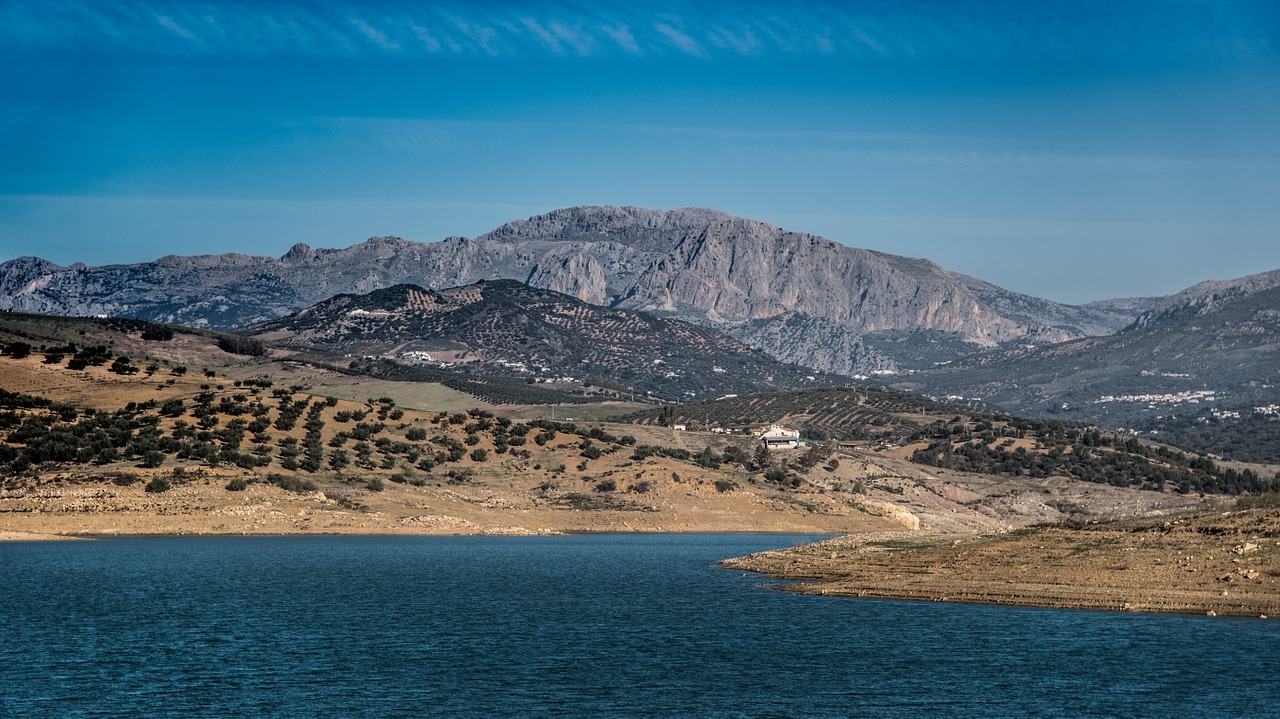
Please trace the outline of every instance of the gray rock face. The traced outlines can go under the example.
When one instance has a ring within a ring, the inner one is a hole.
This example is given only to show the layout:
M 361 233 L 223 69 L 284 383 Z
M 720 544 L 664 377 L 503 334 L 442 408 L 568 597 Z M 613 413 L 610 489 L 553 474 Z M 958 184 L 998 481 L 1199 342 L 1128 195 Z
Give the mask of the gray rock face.
M 737 325 L 729 329 L 728 333 L 745 343 L 783 361 L 809 367 L 825 367 L 826 371 L 849 376 L 898 371 L 898 367 L 892 358 L 866 344 L 854 328 L 796 312 L 792 312 Z
M 1137 318 L 1130 329 L 1143 329 L 1181 318 L 1213 314 L 1232 304 L 1275 289 L 1280 287 L 1280 269 L 1225 281 L 1211 280 L 1200 283 L 1154 303 Z
M 1031 334 L 1040 336 L 1031 338 L 1047 342 L 1057 342 L 1080 337 L 1111 335 L 1129 325 L 1140 312 L 1156 301 L 1150 297 L 1096 302 L 1081 306 L 1066 305 L 1009 291 L 979 279 L 952 272 L 951 276 L 960 282 L 985 306 L 997 312 L 1004 317 L 1036 329 Z
M 0 308 L 69 315 L 110 314 L 185 325 L 230 328 L 279 317 L 341 293 L 363 293 L 407 282 L 436 290 L 484 280 L 513 279 L 600 305 L 657 312 L 731 331 L 782 358 L 830 371 L 857 372 L 889 366 L 893 361 L 860 347 L 856 337 L 865 332 L 929 330 L 961 337 L 976 349 L 1016 339 L 1057 340 L 1096 333 L 1133 320 L 1120 310 L 1074 308 L 1016 294 L 947 272 L 931 262 L 847 247 L 826 239 L 704 209 L 649 210 L 642 207 L 572 207 L 507 224 L 477 238 L 451 237 L 434 244 L 381 236 L 344 249 L 314 249 L 300 242 L 279 258 L 234 254 L 188 257 L 168 256 L 151 263 L 94 267 L 57 265 L 29 256 L 0 264 Z M 751 324 L 773 319 L 774 325 Z

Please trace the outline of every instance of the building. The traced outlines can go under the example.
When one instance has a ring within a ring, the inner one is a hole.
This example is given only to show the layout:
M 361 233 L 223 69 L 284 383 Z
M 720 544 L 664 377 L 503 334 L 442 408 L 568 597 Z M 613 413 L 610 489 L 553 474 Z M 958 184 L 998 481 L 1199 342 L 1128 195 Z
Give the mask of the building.
M 800 431 L 776 424 L 772 424 L 767 428 L 752 430 L 752 435 L 764 445 L 766 449 L 772 450 L 777 449 L 794 449 L 800 445 Z
M 672 427 L 674 431 L 686 431 L 687 427 L 686 424 L 673 424 Z

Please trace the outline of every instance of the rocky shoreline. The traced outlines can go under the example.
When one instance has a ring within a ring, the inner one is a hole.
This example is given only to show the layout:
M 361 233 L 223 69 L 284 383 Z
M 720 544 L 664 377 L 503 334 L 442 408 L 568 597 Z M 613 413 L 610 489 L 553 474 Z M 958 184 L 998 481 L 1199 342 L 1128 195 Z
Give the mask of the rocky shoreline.
M 1116 611 L 1280 618 L 1280 509 L 1256 509 L 1149 519 L 1136 519 L 1073 527 L 1038 527 L 982 537 L 909 535 L 849 536 L 805 546 L 725 560 L 724 567 L 762 573 L 773 578 L 805 581 L 781 587 L 788 591 L 817 595 Z

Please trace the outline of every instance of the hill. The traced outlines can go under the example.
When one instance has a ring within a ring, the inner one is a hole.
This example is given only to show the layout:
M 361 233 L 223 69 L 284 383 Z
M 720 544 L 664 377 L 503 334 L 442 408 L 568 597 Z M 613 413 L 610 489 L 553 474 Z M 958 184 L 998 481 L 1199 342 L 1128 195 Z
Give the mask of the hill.
M 672 399 L 702 399 L 725 395 L 832 384 L 847 384 L 849 380 L 782 363 L 712 329 L 642 313 L 595 306 L 558 292 L 534 288 L 511 280 L 498 280 L 435 292 L 411 285 L 399 285 L 363 295 L 340 295 L 281 319 L 252 325 L 244 333 L 282 345 L 309 348 L 367 358 L 392 359 L 404 364 L 457 368 L 468 372 L 546 380 L 585 381 L 620 391 Z
M 870 448 L 835 447 L 760 455 L 746 436 L 674 431 L 666 427 L 583 421 L 584 409 L 547 407 L 580 417 L 575 422 L 554 421 L 530 407 L 499 407 L 440 385 L 388 381 L 326 368 L 266 346 L 266 355 L 233 354 L 219 345 L 236 337 L 127 321 L 51 318 L 0 312 L 0 533 L 0 538 L 89 533 L 537 533 L 594 530 L 863 532 L 872 531 L 979 531 L 1052 519 L 1169 511 L 1197 505 L 1196 496 L 1108 487 L 1064 478 L 997 477 L 918 465 Z
M 1280 422 L 1275 406 L 1280 404 L 1280 275 L 1279 271 L 1229 281 L 1204 283 L 1156 303 L 1128 328 L 1114 335 L 982 354 L 918 373 L 893 386 L 937 397 L 961 398 L 1019 414 L 1063 419 L 1145 431 L 1157 437 L 1166 425 L 1185 446 L 1234 458 L 1278 462 L 1274 441 L 1265 442 L 1271 451 L 1259 454 L 1257 438 L 1276 434 L 1270 422 Z M 1213 426 L 1212 441 L 1204 441 L 1186 422 Z
M 645 410 L 629 417 L 634 422 L 648 424 L 665 421 L 691 423 L 700 428 L 736 432 L 774 422 L 800 429 L 804 437 L 834 445 L 868 449 L 923 465 L 972 473 L 1036 479 L 1067 477 L 1086 482 L 1180 493 L 1256 494 L 1280 489 L 1280 474 L 1274 470 L 1237 469 L 1170 447 L 1083 425 L 975 411 L 894 391 L 870 388 L 815 390 L 726 399 L 661 410 Z M 796 462 L 821 462 L 820 454 Z

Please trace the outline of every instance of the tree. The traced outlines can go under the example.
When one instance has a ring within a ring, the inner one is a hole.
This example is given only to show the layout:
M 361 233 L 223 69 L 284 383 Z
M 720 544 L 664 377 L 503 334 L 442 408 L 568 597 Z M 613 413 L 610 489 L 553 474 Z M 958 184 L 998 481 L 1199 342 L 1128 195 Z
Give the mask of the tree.
M 237 336 L 225 336 L 218 339 L 217 346 L 224 351 L 233 354 L 248 356 L 262 356 L 266 354 L 266 347 L 262 341 L 257 339 Z
M 756 470 L 763 470 L 771 464 L 768 451 L 762 443 L 758 443 L 752 459 L 752 464 Z
M 136 374 L 141 370 L 137 367 L 132 365 L 129 358 L 125 356 L 119 356 L 115 360 L 109 369 L 110 372 L 126 375 Z
M 470 457 L 474 462 L 485 462 L 488 458 L 488 451 L 484 449 L 478 448 L 471 452 Z
M 5 348 L 5 353 L 16 359 L 21 359 L 30 355 L 31 347 L 28 343 L 19 341 L 9 343 Z
M 330 453 L 329 464 L 335 471 L 339 471 L 347 466 L 350 461 L 348 451 L 341 449 L 337 449 Z
M 143 455 L 139 466 L 146 468 L 155 468 L 160 467 L 163 463 L 165 458 L 164 454 L 157 450 L 148 450 Z

